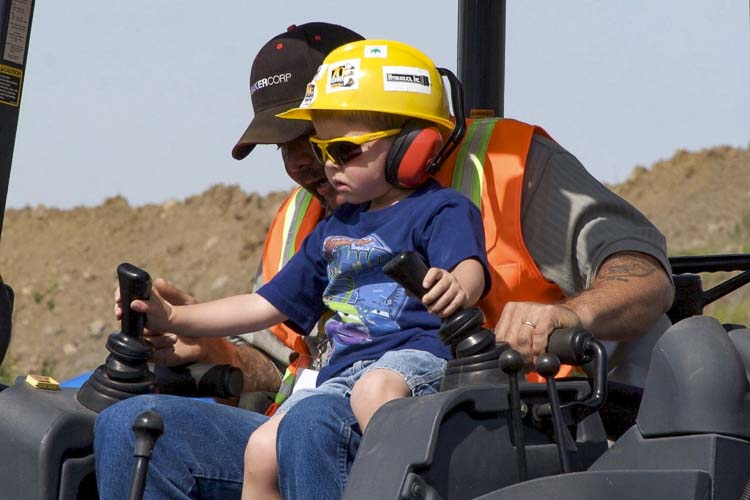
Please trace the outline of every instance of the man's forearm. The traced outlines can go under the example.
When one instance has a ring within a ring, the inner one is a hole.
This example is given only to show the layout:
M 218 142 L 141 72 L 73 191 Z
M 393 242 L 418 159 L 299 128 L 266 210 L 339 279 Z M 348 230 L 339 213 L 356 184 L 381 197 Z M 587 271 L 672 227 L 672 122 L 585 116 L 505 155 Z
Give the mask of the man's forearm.
M 574 311 L 579 317 L 584 327 L 600 339 L 617 341 L 634 339 L 642 335 L 672 304 L 674 291 L 666 273 L 657 260 L 648 255 L 634 252 L 623 252 L 611 256 L 601 266 L 596 277 L 588 289 L 564 301 L 562 305 Z
M 277 368 L 268 356 L 258 349 L 248 344 L 240 343 L 236 344 L 225 338 L 204 339 L 205 356 L 202 361 L 207 363 L 228 364 L 241 369 L 244 375 L 244 392 L 253 392 L 257 391 L 274 392 L 278 390 L 281 381 Z

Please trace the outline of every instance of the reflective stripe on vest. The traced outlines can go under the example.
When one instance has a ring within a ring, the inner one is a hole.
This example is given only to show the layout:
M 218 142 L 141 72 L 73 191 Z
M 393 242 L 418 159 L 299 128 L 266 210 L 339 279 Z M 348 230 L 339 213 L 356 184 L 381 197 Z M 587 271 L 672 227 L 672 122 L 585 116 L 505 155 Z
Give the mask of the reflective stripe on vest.
M 319 201 L 303 188 L 297 188 L 282 204 L 276 214 L 266 237 L 262 258 L 262 274 L 263 282 L 269 282 L 292 257 L 300 247 L 304 239 L 324 216 L 326 212 Z M 285 325 L 279 324 L 270 328 L 271 332 L 287 346 L 298 353 L 309 354 L 309 350 L 303 337 Z
M 303 188 L 297 188 L 280 207 L 272 223 L 266 238 L 262 260 L 262 273 L 264 282 L 268 282 L 284 267 L 297 251 L 305 238 L 325 215 L 325 210 L 317 199 Z M 284 324 L 278 324 L 270 328 L 271 332 L 288 347 L 296 352 L 297 356 L 286 370 L 275 398 L 274 404 L 266 411 L 266 415 L 272 415 L 278 407 L 292 392 L 298 368 L 310 366 L 310 352 L 304 337 L 298 334 Z
M 481 210 L 481 200 L 484 175 L 484 160 L 493 130 L 499 118 L 494 119 L 476 120 L 470 123 L 465 138 L 459 151 L 457 157 L 451 186 L 472 201 Z
M 299 230 L 311 201 L 313 197 L 309 192 L 304 189 L 299 188 L 293 195 L 292 201 L 287 208 L 284 214 L 284 222 L 283 231 L 284 239 L 281 246 L 282 250 L 279 258 L 278 269 L 281 269 L 291 258 L 296 252 L 295 244 Z

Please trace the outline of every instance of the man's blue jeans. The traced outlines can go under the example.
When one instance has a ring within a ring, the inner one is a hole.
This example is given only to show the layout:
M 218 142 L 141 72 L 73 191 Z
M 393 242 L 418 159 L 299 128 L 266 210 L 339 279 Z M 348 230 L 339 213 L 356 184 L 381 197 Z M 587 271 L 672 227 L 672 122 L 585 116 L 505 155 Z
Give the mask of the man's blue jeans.
M 94 447 L 96 458 L 97 482 L 101 499 L 126 498 L 133 467 L 134 436 L 131 427 L 135 417 L 146 410 L 155 410 L 163 416 L 165 432 L 157 442 L 149 466 L 144 498 L 175 499 L 202 498 L 223 499 L 239 498 L 242 486 L 244 449 L 251 433 L 266 420 L 265 416 L 245 410 L 178 397 L 160 395 L 156 396 L 140 396 L 123 401 L 103 411 L 96 420 Z M 360 433 L 348 399 L 339 395 L 323 394 L 303 399 L 285 414 L 278 432 L 279 481 L 282 494 L 287 499 L 340 499 L 360 441 Z
M 279 471 L 279 484 L 283 497 L 287 499 L 304 500 L 336 499 L 341 497 L 361 438 L 359 428 L 350 406 L 349 399 L 340 395 L 322 394 L 308 397 L 297 402 L 284 416 L 280 424 L 277 436 L 277 451 Z
M 175 499 L 204 498 L 221 499 L 240 498 L 243 476 L 243 455 L 250 434 L 268 418 L 260 414 L 223 405 L 166 395 L 148 395 L 127 399 L 108 408 L 99 415 L 96 421 L 94 445 L 98 488 L 101 499 L 126 498 L 133 468 L 134 436 L 131 427 L 135 418 L 144 411 L 155 410 L 163 416 L 165 432 L 157 442 L 150 461 L 144 499 Z

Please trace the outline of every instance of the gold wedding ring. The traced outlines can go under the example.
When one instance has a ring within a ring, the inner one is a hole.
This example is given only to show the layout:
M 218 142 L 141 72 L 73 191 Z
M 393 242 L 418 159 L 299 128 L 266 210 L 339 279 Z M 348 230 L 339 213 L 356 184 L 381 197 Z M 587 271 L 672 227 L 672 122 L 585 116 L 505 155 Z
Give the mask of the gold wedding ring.
M 527 320 L 525 321 L 523 321 L 522 324 L 524 326 L 528 326 L 532 328 L 535 328 L 536 324 L 532 322 Z

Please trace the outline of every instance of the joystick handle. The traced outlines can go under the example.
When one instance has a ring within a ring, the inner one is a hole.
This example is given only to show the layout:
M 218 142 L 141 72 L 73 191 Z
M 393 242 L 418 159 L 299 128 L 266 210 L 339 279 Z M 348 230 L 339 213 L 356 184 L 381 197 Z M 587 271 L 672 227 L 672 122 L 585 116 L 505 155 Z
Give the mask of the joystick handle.
M 138 338 L 142 337 L 146 314 L 134 311 L 130 307 L 131 301 L 139 299 L 148 300 L 150 296 L 151 284 L 151 278 L 147 272 L 129 263 L 122 263 L 117 268 L 117 272 L 123 312 L 121 322 L 121 332 L 125 335 L 131 337 Z
M 422 285 L 425 276 L 428 270 L 428 268 L 422 259 L 415 252 L 401 252 L 382 267 L 384 274 L 402 286 L 408 292 L 420 300 L 427 291 Z
M 157 440 L 164 433 L 164 425 L 163 420 L 160 414 L 154 411 L 147 411 L 138 415 L 133 423 L 132 428 L 135 435 L 135 444 L 134 455 L 135 461 L 128 496 L 128 500 L 142 500 L 145 487 L 145 482 L 148 469 L 148 462 L 151 457 L 154 446 Z

